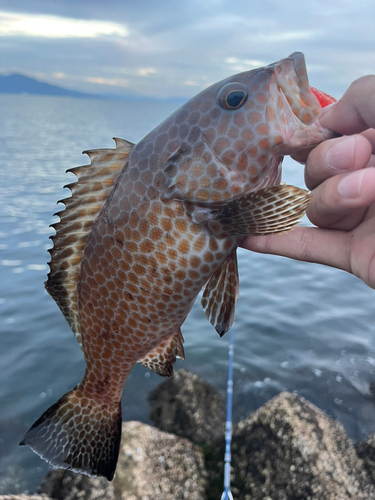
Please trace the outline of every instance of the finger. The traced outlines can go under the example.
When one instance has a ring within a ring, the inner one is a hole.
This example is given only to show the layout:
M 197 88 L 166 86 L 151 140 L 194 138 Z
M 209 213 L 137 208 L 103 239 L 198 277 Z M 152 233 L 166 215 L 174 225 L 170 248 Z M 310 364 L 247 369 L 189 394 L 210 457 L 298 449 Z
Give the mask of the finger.
M 348 135 L 361 132 L 369 128 L 375 128 L 375 75 L 371 75 L 362 77 L 352 83 L 341 99 L 337 103 L 333 104 L 330 108 L 319 120 L 322 126 L 341 134 Z
M 352 136 L 346 136 L 326 141 L 312 150 L 307 159 L 305 171 L 305 182 L 307 187 L 311 190 L 315 188 L 325 180 L 340 173 L 354 171 L 364 168 L 370 160 L 372 151 L 372 147 L 369 141 L 361 135 L 354 135 Z
M 370 159 L 367 165 L 366 164 L 366 168 L 371 168 L 369 167 L 375 168 L 375 155 L 373 154 Z
M 302 164 L 305 164 L 309 154 L 316 146 L 313 146 L 306 149 L 300 151 L 293 155 L 292 158 L 296 161 Z M 333 103 L 321 109 L 320 114 L 318 117 L 318 122 L 320 117 L 321 117 L 328 112 L 327 111 L 336 103 Z
M 312 200 L 308 208 L 306 213 L 311 222 L 315 225 L 319 227 L 334 229 L 339 229 L 347 231 L 355 228 L 360 222 L 369 206 L 375 203 L 375 168 L 366 168 L 347 174 L 341 174 L 333 177 L 327 180 L 317 187 L 312 193 Z
M 351 272 L 350 259 L 350 234 L 343 231 L 332 230 L 298 226 L 289 232 L 280 234 L 264 236 L 249 236 L 244 239 L 240 245 L 243 248 L 260 253 L 272 254 L 291 258 L 297 260 L 322 264 Z
M 355 238 L 352 239 L 351 246 L 351 265 L 352 273 L 359 277 L 367 284 L 373 288 L 375 288 L 375 234 L 374 230 L 375 216 L 375 206 L 372 206 L 366 213 L 365 219 L 355 231 Z
M 293 159 L 299 163 L 304 164 L 306 164 L 307 159 L 309 155 L 316 147 L 316 146 L 306 149 L 302 150 L 292 156 Z M 368 140 L 370 142 L 372 150 L 372 153 L 375 154 L 375 129 L 369 129 L 359 134 Z M 338 139 L 333 139 L 336 140 Z
M 370 143 L 372 147 L 372 153 L 375 154 L 375 129 L 371 128 L 373 129 L 369 129 L 363 132 L 362 133 L 361 135 L 365 137 Z
M 293 155 L 292 156 L 293 159 L 299 163 L 303 164 L 304 165 L 310 153 L 316 146 L 314 146 L 300 151 Z

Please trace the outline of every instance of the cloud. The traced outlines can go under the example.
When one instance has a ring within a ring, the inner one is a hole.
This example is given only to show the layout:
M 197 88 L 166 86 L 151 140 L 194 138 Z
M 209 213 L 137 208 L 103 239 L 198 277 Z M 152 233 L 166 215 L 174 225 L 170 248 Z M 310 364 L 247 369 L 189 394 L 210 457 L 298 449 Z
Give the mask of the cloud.
M 0 73 L 20 72 L 30 76 L 43 74 L 46 81 L 78 90 L 93 93 L 135 94 L 159 97 L 189 97 L 211 84 L 233 74 L 269 64 L 298 50 L 305 53 L 311 84 L 336 96 L 340 95 L 353 79 L 375 70 L 374 56 L 375 38 L 375 11 L 372 0 L 311 0 L 307 2 L 268 0 L 253 2 L 246 0 L 206 0 L 163 1 L 145 0 L 138 2 L 111 0 L 66 0 L 62 1 L 40 0 L 2 0 L 0 15 Z
M 199 86 L 200 84 L 198 82 L 191 80 L 185 80 L 184 83 L 185 86 Z
M 153 67 L 146 67 L 144 68 L 138 68 L 136 71 L 137 75 L 142 76 L 149 76 L 149 75 L 158 73 L 158 69 L 157 69 Z
M 127 87 L 129 84 L 129 80 L 121 78 L 116 78 L 108 79 L 110 78 L 90 77 L 85 77 L 84 80 L 88 82 L 97 84 L 102 85 L 106 85 L 118 87 Z
M 281 31 L 277 33 L 271 33 L 257 34 L 254 38 L 260 42 L 267 43 L 273 43 L 283 41 L 298 41 L 312 39 L 316 38 L 322 33 L 318 30 L 299 30 L 297 31 Z
M 6 37 L 13 36 L 24 36 L 52 38 L 92 38 L 115 35 L 123 37 L 129 34 L 128 29 L 124 26 L 114 22 L 76 19 L 49 15 L 18 13 L 0 11 L 0 36 Z
M 53 78 L 58 79 L 64 79 L 68 76 L 65 73 L 61 72 L 54 72 L 52 75 Z
M 230 66 L 231 71 L 236 72 L 242 72 L 247 71 L 251 69 L 264 66 L 268 64 L 266 61 L 263 61 L 255 59 L 249 60 L 251 59 L 240 59 L 236 57 L 228 57 L 223 61 L 226 63 Z

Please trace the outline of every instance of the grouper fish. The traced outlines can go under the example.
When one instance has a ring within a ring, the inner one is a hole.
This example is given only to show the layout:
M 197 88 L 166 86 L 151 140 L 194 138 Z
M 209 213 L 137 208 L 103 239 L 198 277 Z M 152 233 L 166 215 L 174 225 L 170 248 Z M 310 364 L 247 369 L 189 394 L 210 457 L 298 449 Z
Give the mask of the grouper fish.
M 118 457 L 121 434 L 121 396 L 124 383 L 137 361 L 163 376 L 171 376 L 176 357 L 184 358 L 183 339 L 180 328 L 203 287 L 202 304 L 206 317 L 222 336 L 232 325 L 239 289 L 236 250 L 245 235 L 262 235 L 289 231 L 303 216 L 311 196 L 307 191 L 281 183 L 282 156 L 316 145 L 334 135 L 316 122 L 325 95 L 310 89 L 303 53 L 295 53 L 288 57 L 268 66 L 237 74 L 210 86 L 184 104 L 136 144 L 116 138 L 116 148 L 87 151 L 92 164 L 70 169 L 79 179 L 69 186 L 73 196 L 61 201 L 66 205 L 56 225 L 46 289 L 59 306 L 82 348 L 87 367 L 82 381 L 43 413 L 21 440 L 52 465 L 89 475 L 113 478 Z

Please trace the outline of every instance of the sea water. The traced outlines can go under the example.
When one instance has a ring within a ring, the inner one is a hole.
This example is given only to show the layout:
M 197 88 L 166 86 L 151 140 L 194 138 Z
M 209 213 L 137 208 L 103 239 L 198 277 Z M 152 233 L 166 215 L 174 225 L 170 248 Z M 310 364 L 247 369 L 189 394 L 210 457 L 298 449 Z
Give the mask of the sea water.
M 178 106 L 174 102 L 81 100 L 72 98 L 0 95 L 0 434 L 0 494 L 29 490 L 33 493 L 49 466 L 27 447 L 19 447 L 18 443 L 33 422 L 53 403 L 81 380 L 85 366 L 81 351 L 60 310 L 44 289 L 51 243 L 48 237 L 55 232 L 48 226 L 59 219 L 52 214 L 62 208 L 56 201 L 71 195 L 63 186 L 75 180 L 74 175 L 64 173 L 67 168 L 88 163 L 88 158 L 81 155 L 81 150 L 114 147 L 113 136 L 137 142 Z M 375 431 L 374 387 L 375 377 L 375 292 L 354 277 L 337 269 L 239 250 L 240 294 L 234 327 L 234 420 L 239 421 L 281 391 L 292 391 L 305 397 L 343 424 L 350 437 L 356 441 Z M 191 370 L 226 394 L 228 337 L 220 338 L 205 318 L 198 299 L 182 328 L 185 341 L 186 361 L 177 360 L 176 367 Z M 140 366 L 136 366 L 125 385 L 123 396 L 123 419 L 150 423 L 147 393 L 163 379 Z M 285 159 L 283 181 L 303 188 L 303 167 L 289 159 Z

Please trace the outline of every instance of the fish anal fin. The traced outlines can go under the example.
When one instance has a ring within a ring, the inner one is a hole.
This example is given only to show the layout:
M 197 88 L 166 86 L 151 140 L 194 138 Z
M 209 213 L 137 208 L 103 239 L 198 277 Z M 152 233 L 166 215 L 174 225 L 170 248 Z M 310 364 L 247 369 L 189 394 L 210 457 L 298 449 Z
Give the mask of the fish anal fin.
M 238 269 L 236 251 L 233 251 L 227 258 L 223 264 L 211 277 L 205 287 L 202 298 L 201 303 L 206 317 L 215 328 L 221 337 L 230 329 L 234 321 L 235 309 L 235 305 L 238 299 L 239 293 L 239 286 Z
M 120 445 L 122 420 L 121 415 L 121 405 L 119 401 L 111 405 L 89 398 L 77 387 L 65 395 L 43 413 L 26 434 L 20 444 L 27 445 L 45 460 L 55 466 L 92 476 L 103 476 L 112 481 L 116 467 Z
M 211 211 L 211 215 L 207 222 L 209 229 L 219 238 L 242 235 L 264 235 L 284 232 L 289 230 L 297 224 L 304 214 L 312 196 L 308 191 L 289 185 L 278 185 L 252 192 L 231 201 Z
M 173 376 L 173 366 L 177 357 L 185 359 L 183 344 L 184 340 L 180 330 L 177 333 L 161 342 L 158 346 L 149 352 L 146 356 L 138 361 L 145 367 L 154 371 L 161 376 Z
M 65 209 L 54 215 L 60 216 L 60 221 L 51 225 L 57 232 L 51 238 L 53 242 L 53 247 L 50 251 L 51 259 L 49 263 L 50 269 L 45 287 L 60 308 L 76 336 L 78 343 L 82 346 L 78 315 L 78 301 L 77 290 L 80 268 L 85 246 L 94 222 L 126 163 L 127 158 L 133 145 L 132 143 L 116 138 L 116 149 L 100 149 L 86 152 L 91 160 L 91 164 L 73 168 L 68 170 L 77 176 L 77 182 L 67 185 L 72 192 L 72 196 L 60 201 L 65 205 Z

